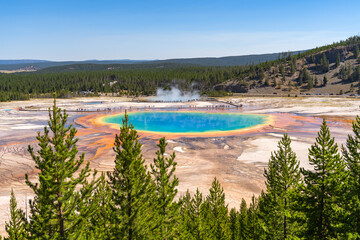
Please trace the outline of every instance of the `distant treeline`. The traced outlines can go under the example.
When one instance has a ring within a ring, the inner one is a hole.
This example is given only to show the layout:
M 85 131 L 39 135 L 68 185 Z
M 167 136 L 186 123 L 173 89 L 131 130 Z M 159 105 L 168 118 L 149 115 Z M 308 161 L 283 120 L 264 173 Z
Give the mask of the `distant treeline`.
M 349 135 L 345 146 L 341 148 L 342 154 L 331 136 L 327 125 L 324 120 L 314 144 L 310 147 L 308 155 L 312 171 L 299 167 L 299 161 L 291 148 L 291 141 L 289 136 L 285 134 L 278 144 L 278 149 L 272 153 L 264 174 L 266 182 L 266 188 L 259 197 L 255 197 L 248 203 L 243 200 L 238 208 L 229 209 L 225 199 L 225 193 L 218 179 L 214 179 L 207 195 L 197 190 L 195 194 L 186 193 L 177 200 L 177 189 L 179 182 L 175 171 L 176 167 L 175 154 L 167 155 L 165 138 L 160 139 L 156 156 L 148 169 L 145 164 L 138 135 L 125 114 L 125 119 L 119 133 L 115 138 L 114 150 L 116 155 L 114 160 L 115 168 L 106 174 L 90 176 L 89 163 L 84 163 L 84 155 L 77 155 L 75 128 L 66 126 L 67 115 L 54 106 L 50 116 L 49 127 L 42 134 L 38 133 L 39 149 L 36 150 L 29 146 L 29 152 L 39 172 L 34 183 L 25 175 L 26 183 L 33 191 L 34 199 L 29 202 L 30 213 L 27 219 L 24 212 L 18 208 L 14 192 L 12 191 L 10 205 L 11 218 L 5 225 L 10 239 L 232 239 L 360 239 L 360 117 L 353 123 L 353 135 Z
M 39 72 L 29 73 L 0 74 L 0 101 L 23 100 L 36 97 L 51 97 L 53 92 L 57 92 L 59 97 L 68 97 L 86 94 L 114 93 L 118 95 L 138 96 L 143 95 L 151 95 L 155 93 L 157 88 L 170 88 L 175 84 L 181 89 L 195 88 L 204 94 L 208 93 L 215 97 L 217 93 L 223 95 L 225 91 L 229 92 L 236 91 L 235 88 L 216 88 L 216 85 L 232 80 L 243 85 L 247 89 L 268 86 L 276 87 L 280 84 L 285 84 L 285 78 L 293 76 L 297 70 L 301 73 L 296 82 L 288 82 L 289 90 L 293 85 L 310 89 L 315 86 L 324 86 L 327 79 L 317 79 L 311 76 L 303 66 L 298 69 L 297 59 L 304 58 L 304 62 L 316 64 L 314 71 L 318 73 L 328 73 L 330 63 L 336 63 L 337 68 L 343 55 L 338 53 L 333 56 L 329 51 L 345 45 L 353 52 L 355 57 L 359 56 L 360 37 L 356 36 L 343 41 L 294 55 L 290 53 L 283 53 L 276 60 L 242 66 L 220 67 L 204 67 L 170 63 L 120 64 L 78 64 L 44 69 Z M 345 81 L 355 81 L 360 80 L 360 70 L 342 66 L 338 75 Z M 276 79 L 282 77 L 280 83 Z
M 83 91 L 89 91 L 95 93 L 117 93 L 121 95 L 150 95 L 155 93 L 158 87 L 169 88 L 175 84 L 182 89 L 186 89 L 193 87 L 204 92 L 212 89 L 213 86 L 230 78 L 237 78 L 248 75 L 249 71 L 256 70 L 257 67 L 191 67 L 171 69 L 145 69 L 116 71 L 114 70 L 65 73 L 48 73 L 4 74 L 0 75 L 0 100 L 3 101 L 29 99 L 29 97 L 53 96 L 50 93 L 57 92 L 59 97 L 76 95 Z
M 25 68 L 30 69 L 48 69 L 45 71 L 79 71 L 90 66 L 88 69 L 99 70 L 105 70 L 110 67 L 111 68 L 121 69 L 128 68 L 143 68 L 166 67 L 176 67 L 189 65 L 200 66 L 233 66 L 246 65 L 254 63 L 256 64 L 261 62 L 270 61 L 277 59 L 280 53 L 272 53 L 270 54 L 258 54 L 237 56 L 217 57 L 187 58 L 159 60 L 97 60 L 75 61 L 58 62 L 39 60 L 0 60 L 0 70 L 13 70 Z

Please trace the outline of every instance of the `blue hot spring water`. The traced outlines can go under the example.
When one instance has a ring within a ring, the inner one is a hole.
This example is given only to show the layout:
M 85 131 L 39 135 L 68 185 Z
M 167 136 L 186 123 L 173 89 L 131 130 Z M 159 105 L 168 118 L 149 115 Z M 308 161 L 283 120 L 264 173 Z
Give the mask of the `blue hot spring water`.
M 238 130 L 253 127 L 257 125 L 265 123 L 267 116 L 262 115 L 231 113 L 218 113 L 196 112 L 176 112 L 159 111 L 155 112 L 133 112 L 128 114 L 130 122 L 133 124 L 135 129 L 141 131 L 147 131 L 167 133 L 198 133 L 222 131 L 227 131 Z M 104 118 L 104 122 L 107 123 L 122 125 L 123 114 L 115 115 Z

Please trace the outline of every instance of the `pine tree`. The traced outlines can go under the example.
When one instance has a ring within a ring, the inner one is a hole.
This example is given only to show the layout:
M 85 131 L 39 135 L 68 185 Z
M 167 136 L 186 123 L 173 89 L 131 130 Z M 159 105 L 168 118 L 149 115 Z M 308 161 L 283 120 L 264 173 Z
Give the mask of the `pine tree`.
M 259 79 L 262 80 L 265 78 L 265 74 L 263 68 L 260 68 Z
M 91 200 L 84 203 L 84 204 L 88 209 L 92 209 L 91 214 L 89 214 L 85 222 L 82 224 L 84 229 L 81 233 L 82 235 L 77 236 L 77 239 L 110 239 L 111 237 L 110 225 L 111 225 L 110 219 L 111 215 L 111 210 L 110 205 L 112 192 L 105 178 L 105 174 L 103 172 L 98 180 L 97 178 L 96 185 L 93 189 Z M 84 192 L 83 195 L 87 195 Z
M 295 66 L 296 62 L 295 65 L 292 60 L 290 63 L 290 72 L 291 76 L 295 74 L 296 70 Z
M 303 68 L 300 72 L 299 77 L 299 85 L 302 85 L 304 83 L 308 83 L 311 79 L 310 73 L 309 72 L 307 68 Z
M 203 202 L 202 193 L 197 189 L 195 194 L 192 198 L 188 190 L 185 195 L 181 198 L 179 202 L 181 206 L 179 211 L 180 215 L 180 219 L 178 229 L 178 233 L 179 239 L 201 239 L 200 224 L 200 208 Z
M 328 80 L 326 76 L 324 74 L 323 81 L 323 86 L 326 86 L 328 82 Z
M 296 154 L 292 150 L 290 145 L 291 141 L 290 137 L 286 133 L 278 144 L 278 150 L 272 153 L 268 165 L 268 169 L 264 169 L 264 175 L 266 179 L 266 188 L 267 192 L 264 199 L 265 206 L 261 206 L 269 210 L 262 216 L 265 223 L 266 221 L 267 235 L 274 239 L 284 239 L 293 238 L 295 234 L 294 233 L 297 227 L 294 226 L 293 219 L 295 212 L 293 205 L 293 197 L 295 190 L 296 190 L 300 180 L 300 175 L 299 162 L 296 158 Z
M 29 146 L 28 150 L 35 163 L 36 168 L 39 169 L 38 182 L 33 184 L 25 174 L 26 183 L 34 192 L 34 200 L 30 202 L 30 210 L 31 214 L 29 227 L 30 233 L 30 238 L 57 239 L 68 239 L 77 234 L 82 222 L 85 221 L 87 212 L 92 209 L 81 209 L 82 214 L 77 214 L 81 208 L 81 203 L 86 200 L 76 193 L 76 188 L 81 187 L 85 182 L 90 173 L 89 162 L 83 168 L 84 158 L 84 153 L 77 160 L 76 158 L 78 151 L 76 145 L 78 140 L 75 136 L 77 131 L 72 125 L 66 126 L 68 116 L 65 111 L 61 114 L 61 109 L 56 106 L 56 100 L 54 99 L 53 111 L 49 110 L 49 116 L 50 120 L 48 121 L 49 129 L 45 126 L 43 135 L 38 132 L 37 141 L 38 139 L 40 149 L 36 155 L 33 148 Z
M 167 144 L 165 138 L 161 138 L 158 145 L 159 149 L 156 153 L 158 157 L 154 159 L 154 164 L 151 164 L 151 172 L 154 179 L 155 184 L 156 188 L 156 200 L 158 218 L 157 221 L 158 226 L 157 233 L 157 237 L 161 239 L 165 239 L 169 237 L 173 236 L 174 232 L 175 225 L 178 214 L 179 204 L 173 201 L 177 193 L 178 179 L 174 174 L 176 167 L 175 157 L 175 153 L 171 154 L 168 158 L 164 156 L 166 149 Z
M 357 59 L 359 55 L 359 47 L 360 46 L 356 45 L 354 51 L 354 55 L 355 59 Z
M 352 126 L 354 136 L 348 135 L 346 144 L 346 148 L 343 146 L 343 155 L 346 162 L 349 173 L 348 178 L 347 191 L 346 208 L 348 213 L 347 220 L 348 232 L 350 232 L 353 238 L 360 238 L 360 118 L 358 115 L 355 121 Z
M 304 212 L 307 218 L 307 228 L 306 237 L 310 239 L 327 239 L 339 237 L 339 229 L 341 225 L 339 218 L 344 212 L 340 205 L 344 181 L 346 176 L 344 173 L 345 168 L 345 164 L 338 151 L 338 147 L 334 140 L 330 135 L 330 132 L 325 120 L 323 122 L 315 144 L 309 149 L 309 162 L 314 168 L 314 170 L 306 170 L 302 168 L 301 170 L 304 176 L 304 180 L 305 186 L 303 191 L 304 195 Z
M 239 239 L 242 240 L 248 239 L 249 233 L 249 226 L 248 211 L 247 207 L 246 202 L 243 198 L 241 201 L 239 212 Z
M 320 67 L 321 71 L 326 72 L 330 71 L 329 70 L 329 60 L 327 58 L 325 53 L 323 53 L 322 56 L 320 63 Z
M 262 224 L 259 217 L 260 213 L 259 205 L 262 205 L 261 201 L 264 199 L 264 193 L 262 192 L 258 199 L 254 196 L 253 196 L 248 208 L 247 213 L 247 218 L 248 234 L 245 239 L 263 239 L 264 237 L 264 233 L 263 229 Z
M 189 190 L 187 190 L 184 196 L 183 196 L 179 199 L 180 209 L 179 208 L 180 217 L 179 224 L 177 230 L 177 235 L 178 235 L 180 239 L 197 239 L 191 235 L 194 231 L 194 220 L 192 217 L 192 199 Z
M 357 66 L 353 74 L 354 76 L 354 81 L 360 82 L 360 66 Z
M 148 217 L 150 216 L 149 209 L 149 199 L 151 194 L 149 188 L 151 185 L 151 178 L 144 163 L 145 161 L 141 153 L 141 144 L 138 140 L 139 136 L 131 123 L 129 123 L 128 115 L 125 112 L 125 117 L 122 125 L 120 129 L 120 134 L 115 136 L 115 143 L 114 150 L 116 154 L 114 171 L 109 173 L 108 172 L 109 182 L 112 192 L 112 228 L 111 230 L 114 238 L 133 239 L 143 238 L 149 232 L 148 223 L 149 225 Z
M 285 73 L 285 69 L 283 65 L 281 65 L 280 68 L 280 72 L 283 77 Z
M 340 58 L 340 55 L 341 54 L 337 53 L 336 64 L 336 68 L 340 66 L 340 60 L 341 62 Z
M 209 239 L 229 239 L 231 236 L 229 219 L 228 212 L 228 208 L 225 202 L 225 194 L 218 180 L 215 178 L 212 183 L 210 190 L 210 194 L 206 198 L 204 202 L 201 207 L 200 214 L 201 212 L 201 224 L 202 238 Z
M 23 211 L 17 208 L 17 203 L 15 195 L 13 191 L 14 190 L 11 190 L 10 209 L 10 221 L 5 223 L 5 229 L 9 237 L 4 239 L 9 240 L 23 240 L 28 239 L 28 233 L 26 229 L 26 222 L 25 215 Z
M 314 87 L 314 83 L 313 78 L 310 78 L 308 81 L 307 89 L 310 90 Z
M 236 240 L 240 238 L 239 225 L 240 227 L 239 220 L 239 215 L 235 208 L 232 208 L 230 211 L 230 218 L 229 216 L 230 222 L 231 240 Z

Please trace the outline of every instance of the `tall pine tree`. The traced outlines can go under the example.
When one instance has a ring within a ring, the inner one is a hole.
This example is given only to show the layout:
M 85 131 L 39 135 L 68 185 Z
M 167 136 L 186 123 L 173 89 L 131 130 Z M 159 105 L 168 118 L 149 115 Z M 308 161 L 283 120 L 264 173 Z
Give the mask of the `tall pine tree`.
M 71 124 L 67 125 L 68 114 L 56 106 L 56 101 L 54 98 L 54 105 L 52 110 L 49 110 L 49 116 L 50 120 L 48 122 L 49 128 L 45 127 L 43 136 L 39 132 L 37 138 L 40 148 L 36 154 L 30 145 L 28 150 L 32 158 L 35 163 L 35 167 L 39 170 L 38 178 L 38 182 L 34 183 L 30 181 L 28 175 L 25 175 L 26 183 L 34 192 L 34 200 L 30 202 L 30 209 L 31 213 L 29 227 L 31 239 L 69 239 L 78 234 L 82 222 L 86 220 L 86 212 L 91 209 L 82 209 L 82 214 L 79 214 L 79 208 L 82 208 L 81 203 L 86 200 L 76 193 L 76 189 L 81 187 L 85 182 L 90 173 L 89 163 L 82 167 L 84 160 L 84 153 L 77 158 L 78 151 L 76 145 L 78 140 L 75 136 L 77 131 Z
M 345 163 L 338 151 L 338 146 L 330 135 L 330 131 L 324 119 L 315 142 L 309 150 L 309 162 L 314 168 L 314 170 L 309 170 L 301 169 L 304 176 L 304 180 L 305 186 L 303 191 L 304 195 L 304 212 L 307 218 L 307 230 L 305 234 L 306 238 L 311 239 L 325 239 L 338 238 L 341 225 L 339 218 L 343 213 L 343 211 L 340 205 L 344 181 L 346 176 L 344 172 L 345 168 Z
M 175 153 L 171 154 L 170 157 L 165 157 L 165 153 L 167 144 L 165 138 L 161 138 L 158 145 L 159 149 L 156 153 L 157 157 L 151 165 L 151 172 L 155 183 L 156 189 L 157 221 L 158 226 L 157 229 L 157 238 L 166 239 L 173 236 L 175 232 L 175 225 L 177 221 L 179 205 L 174 199 L 177 193 L 176 187 L 178 186 L 179 180 L 174 174 L 176 167 L 175 157 Z
M 290 145 L 291 141 L 290 137 L 286 133 L 278 144 L 278 150 L 272 153 L 268 165 L 268 169 L 264 169 L 264 175 L 266 179 L 266 188 L 267 192 L 265 195 L 264 204 L 263 208 L 268 210 L 263 212 L 263 221 L 267 223 L 265 225 L 268 236 L 274 239 L 286 239 L 293 238 L 297 228 L 294 223 L 294 216 L 296 215 L 293 204 L 294 204 L 293 198 L 300 180 L 300 175 L 299 162 L 296 158 L 296 154 L 292 150 Z
M 239 238 L 237 239 L 243 240 L 247 239 L 247 238 L 249 235 L 249 226 L 248 211 L 246 202 L 243 198 L 241 201 L 239 212 L 239 219 L 238 217 L 239 225 Z
M 195 194 L 192 198 L 188 190 L 186 193 L 180 200 L 179 203 L 181 204 L 180 211 L 180 219 L 178 227 L 178 235 L 180 239 L 201 239 L 200 224 L 200 210 L 203 200 L 202 193 L 197 189 Z
M 262 205 L 261 201 L 263 201 L 264 197 L 264 192 L 262 192 L 260 196 L 257 198 L 253 196 L 248 208 L 247 213 L 247 218 L 248 234 L 245 239 L 264 239 L 264 231 L 262 227 L 261 228 L 260 211 L 259 205 Z
M 138 140 L 139 136 L 130 122 L 126 113 L 120 130 L 120 134 L 115 136 L 115 143 L 114 150 L 116 154 L 114 171 L 109 173 L 108 172 L 109 182 L 112 192 L 112 233 L 114 238 L 121 239 L 138 239 L 145 238 L 149 230 L 148 226 L 149 222 L 147 218 L 149 215 L 149 199 L 151 196 L 150 188 L 151 184 L 151 178 L 144 163 L 145 161 L 141 153 L 141 144 Z
M 106 185 L 101 184 L 107 181 L 104 180 L 104 174 L 102 174 L 100 178 L 95 179 L 97 171 L 95 171 L 93 177 L 91 181 L 86 180 L 83 184 L 81 189 L 76 193 L 82 201 L 77 204 L 76 210 L 78 214 L 84 218 L 84 221 L 82 221 L 78 231 L 74 234 L 73 238 L 80 239 L 88 239 L 109 238 L 109 230 L 107 222 L 104 222 L 102 218 L 101 218 L 106 211 L 103 207 L 102 202 L 100 202 L 98 196 L 99 188 L 108 195 L 107 198 L 111 197 L 111 192 L 107 191 L 108 189 Z M 98 213 L 101 211 L 101 214 Z
M 8 237 L 4 239 L 9 240 L 23 240 L 28 239 L 28 233 L 26 229 L 26 221 L 24 212 L 20 209 L 18 209 L 17 204 L 16 198 L 14 193 L 12 189 L 11 191 L 10 208 L 10 221 L 5 223 L 5 229 L 8 235 Z M 1 235 L 0 238 L 1 240 Z
M 230 214 L 229 218 L 230 224 L 231 240 L 235 240 L 240 239 L 240 234 L 239 230 L 240 230 L 239 218 L 239 214 L 234 207 L 230 210 Z
M 212 183 L 209 194 L 202 205 L 200 210 L 201 214 L 201 227 L 202 237 L 205 239 L 228 239 L 231 237 L 229 217 L 227 204 L 225 204 L 225 194 L 223 189 L 221 186 L 219 181 L 215 178 Z
M 346 144 L 346 148 L 343 147 L 343 155 L 346 162 L 349 175 L 348 174 L 347 192 L 346 207 L 348 215 L 347 218 L 347 231 L 355 238 L 360 238 L 360 118 L 358 115 L 355 121 L 352 126 L 354 135 L 353 136 L 349 135 Z

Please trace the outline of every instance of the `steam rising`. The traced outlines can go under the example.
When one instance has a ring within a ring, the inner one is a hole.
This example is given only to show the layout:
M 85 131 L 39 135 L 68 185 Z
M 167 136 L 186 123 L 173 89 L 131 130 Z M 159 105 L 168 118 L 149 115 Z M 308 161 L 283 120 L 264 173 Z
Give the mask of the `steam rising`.
M 177 87 L 172 87 L 172 89 L 171 90 L 157 89 L 156 96 L 157 97 L 153 97 L 152 100 L 157 101 L 174 102 L 196 100 L 200 98 L 199 92 L 195 90 L 193 91 L 182 91 Z

